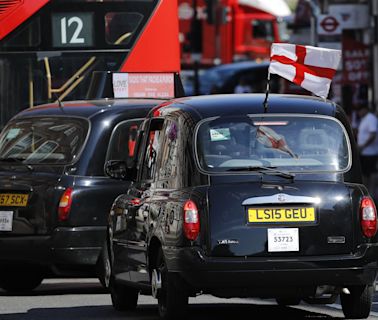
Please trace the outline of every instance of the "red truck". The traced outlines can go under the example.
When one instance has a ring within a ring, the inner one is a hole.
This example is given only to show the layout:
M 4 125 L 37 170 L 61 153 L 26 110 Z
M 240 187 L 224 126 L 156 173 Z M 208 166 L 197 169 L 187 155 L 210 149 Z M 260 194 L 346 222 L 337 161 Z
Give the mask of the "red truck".
M 181 60 L 183 68 L 189 68 L 196 60 L 201 67 L 208 67 L 214 65 L 249 59 L 264 59 L 269 57 L 271 43 L 285 41 L 283 17 L 290 15 L 290 10 L 284 0 L 272 0 L 268 1 L 254 0 L 178 0 L 179 8 L 179 22 L 181 49 Z

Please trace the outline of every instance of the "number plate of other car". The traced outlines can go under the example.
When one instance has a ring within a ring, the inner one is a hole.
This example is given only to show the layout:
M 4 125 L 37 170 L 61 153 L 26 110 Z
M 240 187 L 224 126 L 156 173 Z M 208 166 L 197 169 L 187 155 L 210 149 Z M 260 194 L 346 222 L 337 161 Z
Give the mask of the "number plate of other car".
M 7 193 L 3 193 L 1 194 L 0 195 L 0 206 L 10 206 L 14 207 L 15 206 L 20 207 L 24 207 L 27 205 L 28 199 L 28 194 L 17 194 Z
M 0 231 L 12 231 L 13 219 L 13 211 L 0 211 Z
M 298 228 L 273 228 L 271 229 L 267 229 L 268 243 L 268 252 L 288 252 L 299 251 L 299 235 Z

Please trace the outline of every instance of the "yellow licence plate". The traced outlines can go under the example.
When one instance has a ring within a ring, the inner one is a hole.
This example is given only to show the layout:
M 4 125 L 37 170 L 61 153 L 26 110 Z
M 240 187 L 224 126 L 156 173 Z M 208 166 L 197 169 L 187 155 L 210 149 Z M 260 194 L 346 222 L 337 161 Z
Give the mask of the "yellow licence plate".
M 28 195 L 26 194 L 19 194 L 7 193 L 3 193 L 1 194 L 0 195 L 0 206 L 12 206 L 25 207 L 27 204 L 28 199 Z
M 316 220 L 314 207 L 304 207 L 302 208 L 248 208 L 248 222 L 253 223 L 261 223 L 296 222 L 315 222 Z

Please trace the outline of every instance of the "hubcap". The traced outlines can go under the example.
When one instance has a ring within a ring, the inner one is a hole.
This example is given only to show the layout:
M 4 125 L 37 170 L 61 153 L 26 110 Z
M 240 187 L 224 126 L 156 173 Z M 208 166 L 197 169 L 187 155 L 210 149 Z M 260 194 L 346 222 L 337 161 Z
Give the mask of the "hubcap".
M 109 258 L 105 260 L 105 280 L 104 278 L 106 287 L 107 289 L 109 286 L 110 279 L 111 273 L 111 267 Z
M 160 290 L 162 286 L 161 281 L 161 276 L 160 272 L 156 269 L 155 268 L 152 272 L 152 278 L 151 282 L 152 288 L 152 295 L 154 298 L 158 298 L 159 290 Z

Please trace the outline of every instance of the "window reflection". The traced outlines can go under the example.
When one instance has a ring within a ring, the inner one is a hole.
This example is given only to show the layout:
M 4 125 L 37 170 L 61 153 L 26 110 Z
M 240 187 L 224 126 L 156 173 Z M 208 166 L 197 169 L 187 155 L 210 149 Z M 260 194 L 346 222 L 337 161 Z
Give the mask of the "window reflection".
M 10 122 L 3 131 L 0 137 L 0 158 L 3 160 L 14 160 L 21 161 L 26 164 L 31 163 L 61 164 L 72 162 L 77 156 L 82 149 L 88 132 L 88 125 L 87 121 L 80 119 L 67 119 L 62 117 L 56 118 L 37 118 L 14 121 Z
M 202 167 L 207 171 L 227 171 L 231 168 L 272 167 L 278 167 L 295 172 L 308 171 L 325 171 L 332 172 L 346 170 L 350 164 L 350 146 L 344 128 L 336 121 L 328 118 L 304 117 L 267 117 L 256 119 L 246 116 L 244 117 L 227 117 L 206 121 L 199 127 L 197 139 L 198 158 Z
M 159 151 L 159 142 L 161 138 L 162 120 L 156 120 L 151 123 L 151 126 L 147 136 L 147 141 L 144 156 L 142 176 L 142 180 L 150 180 L 154 179 L 155 175 L 156 167 Z

